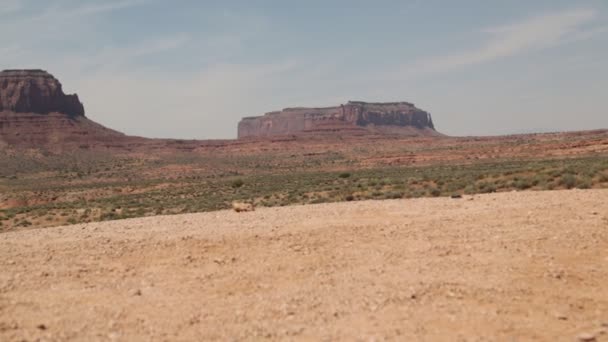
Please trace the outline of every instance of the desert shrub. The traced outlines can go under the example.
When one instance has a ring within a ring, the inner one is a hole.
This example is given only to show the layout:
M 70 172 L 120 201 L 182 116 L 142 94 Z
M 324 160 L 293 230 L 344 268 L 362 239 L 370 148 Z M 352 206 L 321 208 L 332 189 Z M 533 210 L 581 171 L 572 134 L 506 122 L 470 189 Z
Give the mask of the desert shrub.
M 495 185 L 487 182 L 482 182 L 478 184 L 478 191 L 481 193 L 491 193 L 496 192 L 496 188 Z
M 120 219 L 120 216 L 114 212 L 107 212 L 109 213 L 104 213 L 100 216 L 100 220 L 103 221 L 117 220 Z
M 599 181 L 603 183 L 608 182 L 608 174 L 603 173 L 605 174 L 600 174 Z
M 544 177 L 540 176 L 541 175 L 536 175 L 532 180 L 531 182 L 532 186 L 537 186 L 545 183 L 545 181 Z
M 563 172 L 562 170 L 553 170 L 548 174 L 554 179 L 555 179 L 561 176 Z
M 385 198 L 388 199 L 399 199 L 403 198 L 403 195 L 405 195 L 401 192 L 389 192 L 385 194 Z
M 323 198 L 319 198 L 321 197 L 313 199 L 310 203 L 313 204 L 317 204 L 324 203 L 327 201 Z
M 339 177 L 344 179 L 349 178 L 351 177 L 351 173 L 347 172 L 342 172 L 344 173 L 340 173 L 339 176 Z
M 520 190 L 524 190 L 528 189 L 532 187 L 532 185 L 529 180 L 525 179 L 518 179 L 518 180 L 514 182 L 514 187 Z
M 586 178 L 584 178 L 578 182 L 577 187 L 580 189 L 589 189 L 592 187 L 592 183 L 590 179 Z
M 352 195 L 347 195 L 345 198 L 346 201 L 354 201 L 355 197 Z
M 439 189 L 435 188 L 430 190 L 430 194 L 434 197 L 439 197 L 441 195 L 441 191 Z
M 563 175 L 560 180 L 560 185 L 561 185 L 569 189 L 573 188 L 576 184 L 576 177 L 573 175 L 568 173 Z
M 235 179 L 237 180 L 232 181 L 231 185 L 233 189 L 234 188 L 237 189 L 237 188 L 241 188 L 245 184 L 244 180 L 240 179 Z
M 24 227 L 28 227 L 32 226 L 32 223 L 29 221 L 25 219 L 23 220 L 18 224 L 17 225 L 17 226 Z
M 417 198 L 425 196 L 426 194 L 425 192 L 420 190 L 417 190 L 412 193 L 412 197 Z

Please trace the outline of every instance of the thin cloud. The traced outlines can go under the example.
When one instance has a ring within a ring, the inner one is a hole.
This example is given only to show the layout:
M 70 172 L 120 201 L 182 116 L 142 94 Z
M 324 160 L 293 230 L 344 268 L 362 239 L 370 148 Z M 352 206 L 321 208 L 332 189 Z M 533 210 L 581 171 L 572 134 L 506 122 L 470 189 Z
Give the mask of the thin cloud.
M 119 1 L 100 4 L 96 4 L 86 5 L 76 9 L 70 14 L 75 15 L 92 15 L 124 9 L 137 6 L 143 5 L 149 2 L 149 0 L 126 0 L 122 1 Z
M 108 1 L 101 3 L 95 2 L 91 2 L 83 4 L 76 4 L 69 2 L 60 2 L 42 9 L 42 11 L 27 17 L 14 18 L 20 22 L 39 22 L 50 21 L 55 22 L 68 20 L 72 18 L 81 19 L 84 17 L 98 15 L 108 12 L 116 11 L 147 4 L 153 0 L 121 0 L 119 1 Z M 2 6 L 0 7 L 0 15 L 1 13 Z
M 68 58 L 66 61 L 66 69 L 69 65 L 72 69 L 77 69 L 94 68 L 100 70 L 114 70 L 118 68 L 127 66 L 138 58 L 153 54 L 174 50 L 182 47 L 191 41 L 190 35 L 183 33 L 172 35 L 159 37 L 151 40 L 147 40 L 137 44 L 126 46 L 108 46 L 92 54 Z
M 428 59 L 404 68 L 406 74 L 440 72 L 493 61 L 498 59 L 505 58 L 536 50 L 558 45 L 576 40 L 587 39 L 597 34 L 605 32 L 605 30 L 591 29 L 586 29 L 582 27 L 596 18 L 597 14 L 593 9 L 577 9 L 562 12 L 552 13 L 535 17 L 507 26 L 486 29 L 482 32 L 491 35 L 489 39 L 479 47 L 472 50 L 455 53 Z
M 3 0 L 0 4 L 0 16 L 8 14 L 12 14 L 19 11 L 23 8 L 22 3 L 20 0 Z

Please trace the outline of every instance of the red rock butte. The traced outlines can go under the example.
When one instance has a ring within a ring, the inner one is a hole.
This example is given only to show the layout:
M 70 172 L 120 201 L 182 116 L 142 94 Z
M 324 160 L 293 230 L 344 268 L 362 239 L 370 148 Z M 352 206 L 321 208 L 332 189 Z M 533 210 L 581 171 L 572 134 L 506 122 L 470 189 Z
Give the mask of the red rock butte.
M 441 134 L 436 131 L 430 114 L 416 107 L 412 103 L 403 102 L 372 103 L 357 101 L 349 101 L 348 103 L 337 107 L 315 108 L 287 108 L 277 112 L 272 112 L 256 117 L 247 117 L 241 120 L 238 127 L 238 138 L 250 138 L 305 134 L 319 134 L 337 132 L 392 134 L 414 136 L 437 136 Z
M 110 146 L 125 140 L 125 135 L 104 127 L 86 118 L 84 107 L 77 95 L 67 95 L 63 92 L 61 83 L 53 76 L 44 70 L 32 69 L 28 70 L 7 70 L 0 72 L 0 148 L 8 146 L 17 147 L 59 149 L 68 146 L 74 146 L 82 148 L 101 146 Z
M 16 113 L 35 113 L 39 114 L 60 113 L 73 117 L 80 116 L 84 116 L 85 113 L 83 104 L 79 100 L 77 95 L 67 95 L 63 92 L 61 83 L 54 77 L 46 71 L 37 69 L 29 70 L 5 70 L 0 73 L 0 112 L 6 111 Z

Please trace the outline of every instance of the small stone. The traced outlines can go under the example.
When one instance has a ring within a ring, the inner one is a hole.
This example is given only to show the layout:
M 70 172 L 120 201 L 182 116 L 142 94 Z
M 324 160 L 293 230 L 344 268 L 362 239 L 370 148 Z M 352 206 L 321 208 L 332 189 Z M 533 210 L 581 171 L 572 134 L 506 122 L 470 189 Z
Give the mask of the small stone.
M 595 342 L 596 340 L 596 339 L 595 335 L 588 333 L 582 333 L 577 336 L 578 341 L 585 342 Z
M 556 318 L 559 320 L 568 320 L 568 317 L 564 314 L 559 313 L 559 314 L 556 315 Z
M 450 196 L 452 197 L 450 198 L 455 199 L 462 199 L 462 195 L 458 194 L 454 194 Z
M 36 326 L 38 328 L 36 329 L 42 330 L 46 330 L 47 328 L 45 324 L 40 324 Z
M 132 290 L 131 293 L 132 296 L 140 296 L 142 295 L 142 291 L 139 289 L 134 289 L 136 290 Z

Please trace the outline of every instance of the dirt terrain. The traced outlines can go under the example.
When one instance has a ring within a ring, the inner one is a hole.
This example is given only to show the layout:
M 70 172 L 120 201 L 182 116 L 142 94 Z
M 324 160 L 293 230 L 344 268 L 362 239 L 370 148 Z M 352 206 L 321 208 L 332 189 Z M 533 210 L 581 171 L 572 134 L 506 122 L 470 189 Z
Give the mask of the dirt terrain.
M 428 198 L 324 204 L 260 209 L 252 213 L 239 214 L 229 211 L 143 218 L 33 230 L 23 230 L 0 234 L 0 341 L 66 340 L 99 341 L 200 340 L 396 340 L 457 341 L 517 340 L 608 341 L 608 190 L 563 190 L 538 192 L 513 192 L 468 196 L 461 199 Z

